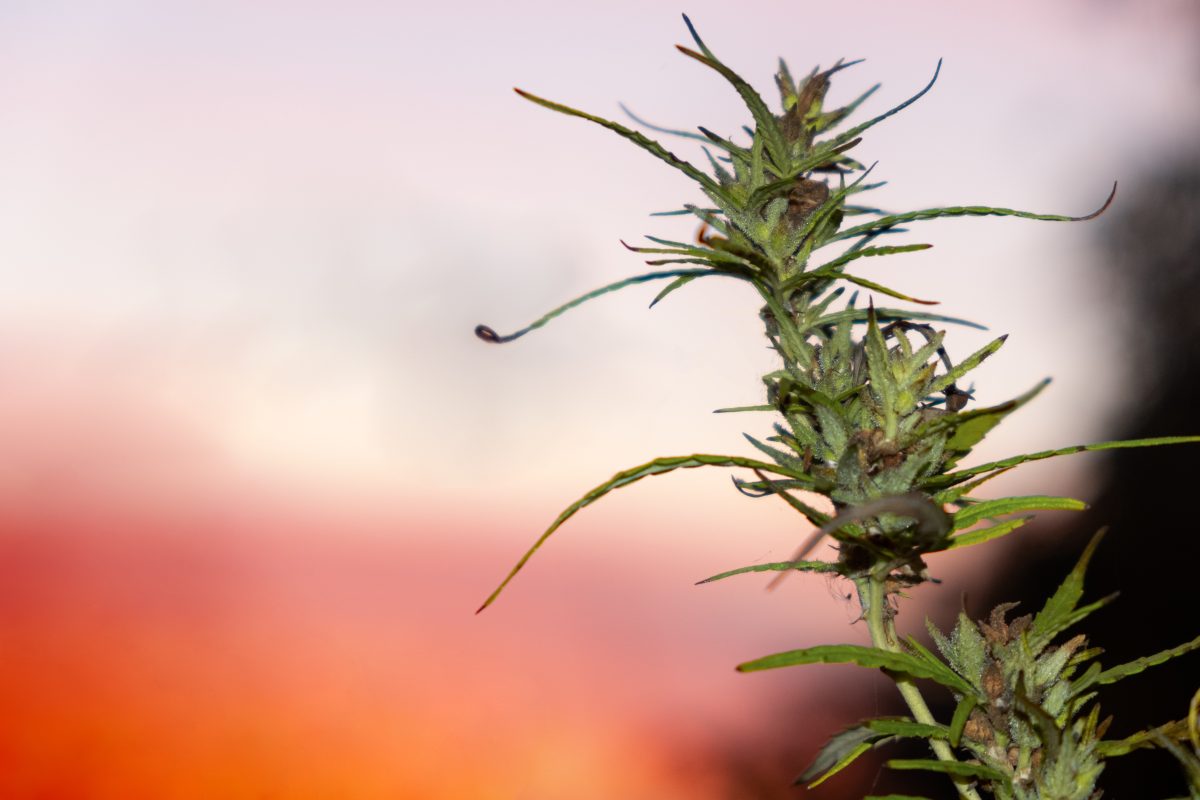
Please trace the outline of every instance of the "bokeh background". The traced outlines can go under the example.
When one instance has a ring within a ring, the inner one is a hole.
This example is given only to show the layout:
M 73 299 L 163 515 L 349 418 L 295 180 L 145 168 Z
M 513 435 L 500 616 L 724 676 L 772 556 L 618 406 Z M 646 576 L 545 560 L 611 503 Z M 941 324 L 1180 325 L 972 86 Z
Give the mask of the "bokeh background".
M 1129 307 L 1154 274 L 1123 283 L 1110 267 L 1125 198 L 1146 198 L 1187 159 L 1199 122 L 1196 12 L 1189 2 L 836 3 L 608 3 L 8 2 L 0 4 L 0 724 L 0 798 L 735 798 L 803 796 L 785 786 L 828 732 L 890 704 L 889 685 L 836 666 L 737 676 L 731 666 L 755 655 L 827 641 L 865 641 L 842 585 L 805 576 L 768 595 L 754 577 L 695 588 L 693 581 L 726 568 L 787 557 L 805 532 L 785 507 L 740 498 L 721 469 L 638 483 L 575 518 L 485 615 L 471 613 L 559 509 L 613 472 L 662 454 L 751 451 L 740 435 L 767 422 L 711 409 L 760 402 L 758 376 L 769 368 L 750 293 L 722 281 L 698 282 L 647 312 L 655 287 L 631 289 L 585 306 L 515 344 L 490 347 L 470 335 L 477 322 L 513 330 L 566 299 L 641 268 L 617 238 L 691 236 L 690 222 L 645 216 L 696 199 L 689 182 L 609 133 L 520 101 L 512 85 L 617 119 L 620 101 L 659 124 L 734 132 L 744 122 L 736 95 L 714 74 L 676 53 L 686 9 L 715 52 L 766 91 L 778 54 L 798 73 L 844 56 L 868 61 L 838 76 L 831 102 L 884 82 L 863 113 L 877 113 L 914 93 L 945 58 L 939 85 L 915 106 L 872 131 L 856 152 L 890 182 L 876 197 L 889 210 L 975 202 L 1075 215 L 1092 211 L 1120 179 L 1114 212 L 1083 226 L 1008 220 L 940 220 L 910 234 L 937 247 L 863 270 L 993 330 L 952 332 L 951 354 L 971 352 L 999 330 L 1012 334 L 1004 350 L 974 374 L 980 402 L 1005 400 L 1052 374 L 1052 388 L 977 452 L 980 460 L 1114 436 L 1158 389 L 1143 317 L 1188 319 L 1195 284 L 1179 283 L 1171 316 Z M 937 557 L 942 586 L 918 589 L 901 625 L 918 632 L 923 613 L 946 620 L 962 598 L 993 594 L 999 555 Z M 993 492 L 1066 493 L 1097 501 L 1108 460 L 1093 454 L 1029 466 L 994 483 Z M 889 779 L 871 765 L 811 796 L 843 797 Z M 1176 234 L 1197 227 L 1186 214 L 1154 235 L 1187 264 Z M 1011 542 L 1018 549 L 1056 534 L 1050 514 Z M 1131 551 L 1163 560 L 1162 548 L 1134 537 Z M 1122 238 L 1127 267 L 1144 246 Z M 1132 227 L 1150 230 L 1157 204 Z M 1195 341 L 1162 325 L 1165 340 Z

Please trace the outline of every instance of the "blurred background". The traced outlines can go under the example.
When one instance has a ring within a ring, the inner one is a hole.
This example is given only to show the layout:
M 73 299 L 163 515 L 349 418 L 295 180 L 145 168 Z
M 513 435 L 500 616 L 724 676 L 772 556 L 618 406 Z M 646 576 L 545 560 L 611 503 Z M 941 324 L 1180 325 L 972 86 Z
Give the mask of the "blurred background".
M 733 664 L 780 649 L 866 638 L 842 584 L 805 575 L 768 594 L 756 576 L 695 588 L 694 581 L 731 567 L 788 557 L 804 533 L 786 507 L 739 497 L 724 470 L 682 472 L 620 491 L 570 522 L 486 614 L 471 613 L 560 509 L 614 472 L 657 456 L 699 452 L 752 454 L 740 433 L 766 430 L 766 418 L 708 413 L 715 408 L 761 402 L 759 376 L 770 368 L 750 291 L 722 281 L 698 282 L 647 312 L 657 287 L 634 288 L 584 306 L 514 344 L 490 347 L 471 335 L 477 322 L 511 331 L 579 293 L 642 270 L 617 239 L 692 236 L 690 222 L 646 216 L 697 199 L 691 183 L 608 132 L 520 101 L 512 85 L 615 119 L 619 101 L 657 124 L 734 133 L 745 120 L 735 93 L 716 75 L 676 53 L 687 11 L 714 52 L 767 93 L 778 55 L 798 74 L 843 57 L 868 60 L 837 77 L 829 102 L 847 101 L 882 80 L 863 118 L 913 95 L 945 58 L 939 85 L 915 106 L 871 131 L 855 153 L 889 183 L 874 199 L 888 210 L 979 203 L 1066 214 L 1090 213 L 1121 180 L 1113 211 L 1085 225 L 966 219 L 929 222 L 908 237 L 937 247 L 861 271 L 992 329 L 950 333 L 952 357 L 1008 331 L 1007 347 L 974 374 L 979 402 L 1004 401 L 1051 374 L 1055 383 L 976 452 L 978 460 L 1125 435 L 1195 433 L 1198 168 L 1197 12 L 1189 2 L 838 3 L 606 3 L 30 2 L 0 4 L 0 667 L 0 796 L 18 798 L 666 798 L 852 797 L 901 784 L 869 763 L 810 793 L 788 786 L 827 735 L 862 716 L 891 711 L 891 684 L 840 666 L 737 675 Z M 1096 643 L 1128 658 L 1192 638 L 1195 620 L 1172 621 L 1188 578 L 1169 564 L 1195 564 L 1196 530 L 1184 514 L 1196 452 L 1180 448 L 1117 458 L 1093 454 L 1030 465 L 988 485 L 993 493 L 1074 494 L 1097 505 L 1085 519 L 1048 514 L 995 550 L 933 558 L 942 586 L 917 589 L 899 624 L 920 633 L 924 614 L 946 623 L 964 599 L 974 615 L 1000 600 L 1038 601 L 1046 589 L 1019 579 L 1059 580 L 1087 532 L 1113 523 L 1095 585 L 1120 584 L 1124 598 L 1091 629 Z M 1156 691 L 1153 714 L 1142 682 L 1120 733 L 1182 715 L 1191 690 Z M 1195 664 L 1161 674 L 1195 684 Z

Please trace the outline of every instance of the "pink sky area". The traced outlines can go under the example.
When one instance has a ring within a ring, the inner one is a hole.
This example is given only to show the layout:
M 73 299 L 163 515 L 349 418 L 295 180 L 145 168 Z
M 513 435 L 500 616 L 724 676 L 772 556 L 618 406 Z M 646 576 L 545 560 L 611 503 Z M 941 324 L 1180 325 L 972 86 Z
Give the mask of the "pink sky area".
M 761 402 L 759 375 L 771 368 L 750 298 L 722 284 L 690 287 L 649 313 L 650 288 L 607 297 L 506 348 L 473 340 L 475 323 L 515 329 L 558 303 L 642 267 L 616 240 L 692 234 L 690 226 L 645 215 L 697 199 L 683 180 L 605 132 L 533 107 L 511 93 L 513 84 L 615 118 L 619 99 L 662 124 L 734 130 L 743 122 L 729 88 L 672 49 L 687 36 L 675 6 L 629 2 L 480 4 L 126 2 L 97 4 L 13 3 L 0 14 L 0 442 L 0 798 L 603 798 L 724 797 L 721 755 L 773 731 L 818 742 L 874 700 L 839 667 L 736 675 L 735 663 L 774 651 L 832 641 L 865 641 L 841 585 L 806 576 L 768 594 L 756 576 L 696 588 L 692 582 L 727 568 L 787 557 L 802 534 L 788 508 L 739 498 L 724 471 L 694 471 L 636 484 L 575 518 L 485 615 L 471 613 L 558 510 L 617 470 L 666 454 L 750 451 L 740 432 L 766 430 L 766 421 L 708 414 L 715 407 Z M 812 4 L 700 2 L 686 9 L 719 55 L 765 88 L 779 53 L 799 72 L 847 55 L 868 61 L 839 77 L 835 100 L 884 81 L 869 114 L 909 96 L 946 59 L 936 91 L 866 139 L 859 151 L 890 182 L 878 201 L 896 209 L 983 202 L 1072 214 L 1093 210 L 1116 178 L 1133 191 L 1196 123 L 1194 44 L 1182 32 L 1183 3 Z M 1055 386 L 980 454 L 986 458 L 1104 437 L 1124 370 L 1105 291 L 1090 271 L 1099 221 L 1087 227 L 998 220 L 933 223 L 919 234 L 937 248 L 865 273 L 993 328 L 951 334 L 955 353 L 1009 330 L 1010 342 L 975 377 L 982 401 L 1006 400 L 1051 373 Z M 942 588 L 923 588 L 901 622 L 917 631 L 924 609 L 977 583 L 988 565 L 968 552 L 935 560 Z M 998 490 L 1088 494 L 1089 459 L 1018 474 Z

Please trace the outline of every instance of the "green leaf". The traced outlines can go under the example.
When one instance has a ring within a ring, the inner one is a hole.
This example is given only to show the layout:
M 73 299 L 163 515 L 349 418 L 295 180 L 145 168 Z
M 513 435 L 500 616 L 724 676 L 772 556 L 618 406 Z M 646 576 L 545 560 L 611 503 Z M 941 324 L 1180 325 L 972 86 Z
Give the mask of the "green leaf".
M 710 138 L 696 132 L 665 127 L 654 124 L 638 116 L 623 103 L 617 103 L 621 110 L 634 122 L 648 129 L 656 132 L 694 140 L 708 144 L 712 143 L 722 146 L 721 142 L 713 142 Z
M 976 706 L 979 700 L 973 695 L 964 695 L 955 708 L 949 731 L 949 742 L 954 747 L 958 747 L 960 742 L 963 731 L 972 711 Z
M 693 39 L 700 51 L 710 58 L 715 59 L 715 56 L 712 52 L 705 44 L 700 37 L 693 24 L 690 20 L 687 14 L 682 14 L 683 19 Z
M 965 374 L 978 367 L 981 362 L 1000 349 L 1008 337 L 1008 333 L 999 337 L 957 364 L 944 375 L 938 377 L 929 385 L 929 391 L 933 392 L 942 390 L 954 383 Z
M 1130 676 L 1137 674 L 1152 666 L 1156 666 L 1174 658 L 1185 654 L 1200 648 L 1200 635 L 1191 641 L 1170 649 L 1164 650 L 1152 655 L 1139 658 L 1125 664 L 1102 671 L 1095 678 L 1093 682 L 1100 685 L 1111 684 Z
M 970 468 L 926 479 L 922 485 L 926 488 L 940 488 L 954 485 L 977 475 L 999 469 L 1009 468 L 1025 463 L 1064 455 L 1068 455 L 1082 452 L 1191 443 L 1200 442 L 1200 436 L 1171 436 L 1130 440 L 1110 441 L 1043 451 L 1011 457 Z
M 784 572 L 792 570 L 826 573 L 838 571 L 837 565 L 829 562 L 819 561 L 787 561 L 752 565 L 723 572 L 697 582 L 695 586 L 710 583 L 740 574 L 764 572 Z
M 804 467 L 802 460 L 796 455 L 771 446 L 744 432 L 743 437 L 764 454 L 775 460 L 778 464 L 803 473 Z
M 1102 758 L 1108 758 L 1122 756 L 1139 749 L 1152 748 L 1157 746 L 1156 739 L 1156 734 L 1177 741 L 1185 741 L 1188 737 L 1186 720 L 1177 720 L 1155 728 L 1141 731 L 1119 740 L 1101 740 L 1096 745 L 1096 751 Z
M 989 519 L 1009 514 L 1033 510 L 1084 510 L 1089 507 L 1081 501 L 1069 497 L 1051 496 L 1019 496 L 985 501 L 963 508 L 954 515 L 954 530 L 966 529 L 984 519 Z
M 940 304 L 940 301 L 919 299 L 905 294 L 869 280 L 859 277 L 842 273 L 835 273 L 829 276 L 832 279 L 839 279 L 876 292 L 909 302 L 925 305 L 931 305 Z
M 872 745 L 884 737 L 864 725 L 855 725 L 834 735 L 820 750 L 814 760 L 796 780 L 796 784 L 807 783 L 810 790 L 839 772 L 863 754 L 871 749 Z
M 943 59 L 939 59 L 935 72 L 928 84 L 915 95 L 884 113 L 873 118 L 840 134 L 831 141 L 835 144 L 846 141 L 858 136 L 865 131 L 911 105 L 919 99 L 931 89 L 939 76 Z M 874 91 L 874 87 L 855 103 L 861 102 Z
M 933 679 L 943 685 L 951 687 L 963 694 L 975 694 L 975 690 L 967 680 L 961 676 L 913 637 L 910 635 L 904 638 L 906 643 L 912 650 L 914 655 L 921 660 L 934 675 Z
M 711 194 L 727 199 L 728 197 L 718 182 L 690 163 L 677 157 L 666 149 L 659 143 L 641 134 L 618 123 L 542 98 L 520 89 L 514 88 L 515 92 L 525 99 L 554 111 L 588 120 L 614 132 L 683 173 L 698 183 Z
M 968 532 L 951 537 L 948 541 L 947 550 L 958 549 L 986 542 L 1006 535 L 1023 526 L 1034 518 L 1031 516 L 1025 516 Z
M 917 738 L 933 738 L 946 739 L 948 732 L 945 726 L 922 724 L 905 717 L 887 717 L 868 720 L 846 729 L 833 736 L 820 751 L 812 763 L 797 780 L 796 784 L 807 783 L 807 788 L 812 789 L 824 782 L 847 766 L 868 750 L 894 737 Z
M 644 464 L 618 473 L 607 481 L 593 489 L 562 512 L 534 544 L 519 560 L 495 590 L 488 597 L 476 612 L 480 612 L 492 604 L 495 600 L 533 555 L 558 528 L 577 512 L 614 490 L 638 481 L 648 476 L 667 473 L 677 470 L 710 466 L 739 467 L 782 475 L 815 488 L 826 488 L 812 476 L 773 464 L 743 457 L 705 454 L 694 454 L 683 456 L 658 458 Z
M 790 288 L 789 284 L 797 282 L 801 278 L 814 273 L 827 274 L 832 273 L 846 264 L 859 258 L 873 257 L 926 250 L 932 248 L 932 244 L 911 244 L 913 245 L 868 247 L 844 254 L 822 265 L 808 273 L 797 276 L 784 283 L 781 288 L 786 289 Z
M 881 796 L 873 795 L 864 797 L 863 800 L 929 800 L 928 798 L 910 795 L 888 794 L 889 795 Z
M 887 216 L 840 232 L 829 241 L 832 242 L 852 238 L 892 227 L 909 222 L 945 217 L 968 216 L 1011 216 L 1028 219 L 1048 221 L 1084 221 L 1094 218 L 1104 212 L 1112 202 L 1116 192 L 1115 183 L 1112 192 L 1103 205 L 1096 211 L 1084 216 L 1076 217 L 1061 215 L 1033 213 L 1006 208 L 983 206 L 961 206 L 926 209 Z
M 920 723 L 908 718 L 899 717 L 895 718 L 887 717 L 869 720 L 865 723 L 870 729 L 887 735 L 908 738 L 948 739 L 950 735 L 949 729 L 945 725 Z
M 947 774 L 959 777 L 976 778 L 1007 783 L 1007 778 L 1004 774 L 993 768 L 980 764 L 974 764 L 952 761 L 941 761 L 934 759 L 893 759 L 886 762 L 887 767 L 899 770 L 925 770 Z
M 787 171 L 790 166 L 789 150 L 776 119 L 756 90 L 736 73 L 709 53 L 700 53 L 683 46 L 677 45 L 679 51 L 720 73 L 736 90 L 754 119 L 756 127 L 756 138 L 762 138 L 768 156 L 778 171 Z
M 671 282 L 660 292 L 655 297 L 648 306 L 652 308 L 669 294 L 685 285 L 701 275 L 684 275 Z
M 1083 593 L 1085 575 L 1088 564 L 1107 530 L 1101 529 L 1092 538 L 1069 574 L 1035 617 L 1030 627 L 1028 635 L 1032 650 L 1035 654 L 1039 652 L 1060 632 L 1064 630 Z
M 776 411 L 775 406 L 767 404 L 760 405 L 732 407 L 716 409 L 711 413 L 734 413 L 756 411 Z
M 880 668 L 914 677 L 933 680 L 961 693 L 973 693 L 974 689 L 964 680 L 946 668 L 945 672 L 935 669 L 916 656 L 857 645 L 844 644 L 840 645 L 825 645 L 782 652 L 741 664 L 736 669 L 741 672 L 748 672 L 814 663 L 852 663 L 869 668 Z
M 780 497 L 790 506 L 817 527 L 821 527 L 828 523 L 831 516 L 818 510 L 788 493 L 785 489 L 776 486 L 774 482 L 765 481 L 767 489 Z
M 914 435 L 915 439 L 923 439 L 945 431 L 951 432 L 945 444 L 946 455 L 944 469 L 952 466 L 962 458 L 997 425 L 1010 414 L 1037 396 L 1049 383 L 1049 379 L 1044 379 L 1024 394 L 995 406 L 941 415 L 920 426 Z M 934 488 L 952 484 L 943 482 L 944 474 L 931 476 L 922 482 L 923 487 Z
M 790 169 L 778 179 L 765 184 L 755 189 L 744 204 L 744 208 L 751 209 L 757 208 L 772 196 L 789 189 L 793 187 L 797 179 L 816 168 L 825 164 L 843 152 L 852 148 L 859 143 L 857 139 L 834 148 L 819 148 L 811 152 L 808 156 L 792 165 Z M 829 207 L 830 203 L 835 203 L 839 197 L 844 196 L 844 192 L 838 192 L 827 199 L 821 208 Z M 865 175 L 857 179 L 862 180 Z
M 821 133 L 835 126 L 855 111 L 860 105 L 880 88 L 882 84 L 876 83 L 871 87 L 845 106 L 823 114 L 819 117 L 814 126 L 815 133 Z
M 475 329 L 475 335 L 482 340 L 492 343 L 503 343 L 512 341 L 540 327 L 569 310 L 599 296 L 633 285 L 668 278 L 679 278 L 685 276 L 697 277 L 708 274 L 718 274 L 706 269 L 677 269 L 643 274 L 624 279 L 589 292 L 554 309 L 532 323 L 508 335 L 498 335 L 494 329 L 486 325 L 478 325 Z

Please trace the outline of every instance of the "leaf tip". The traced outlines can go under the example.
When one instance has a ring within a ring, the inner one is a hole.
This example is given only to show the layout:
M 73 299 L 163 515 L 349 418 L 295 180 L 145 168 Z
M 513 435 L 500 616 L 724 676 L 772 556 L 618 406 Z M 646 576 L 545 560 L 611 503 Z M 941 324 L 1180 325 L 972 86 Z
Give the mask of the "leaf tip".
M 1115 180 L 1110 194 L 1102 206 L 1094 212 L 1085 216 L 1073 218 L 1073 221 L 1085 221 L 1093 219 L 1103 214 L 1112 204 L 1116 195 L 1119 182 Z
M 504 339 L 494 329 L 489 326 L 482 324 L 475 326 L 474 333 L 476 337 L 486 342 L 493 343 L 499 343 Z

